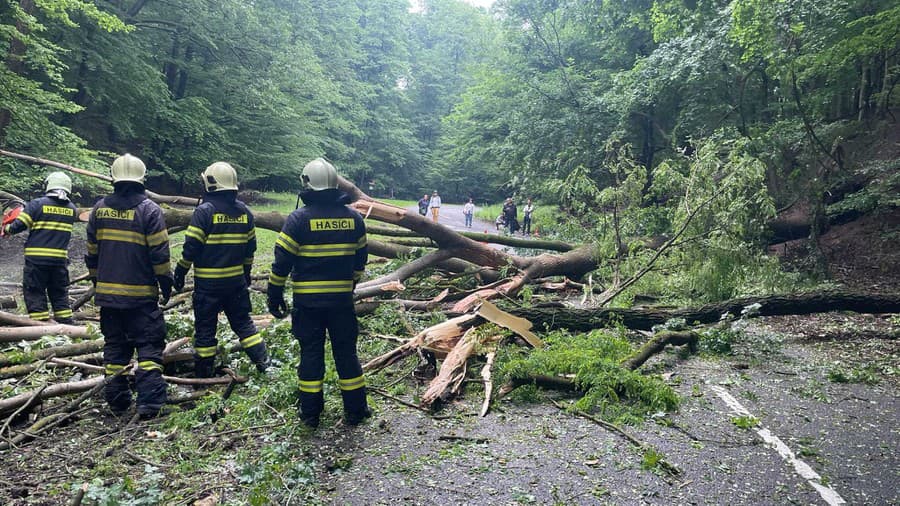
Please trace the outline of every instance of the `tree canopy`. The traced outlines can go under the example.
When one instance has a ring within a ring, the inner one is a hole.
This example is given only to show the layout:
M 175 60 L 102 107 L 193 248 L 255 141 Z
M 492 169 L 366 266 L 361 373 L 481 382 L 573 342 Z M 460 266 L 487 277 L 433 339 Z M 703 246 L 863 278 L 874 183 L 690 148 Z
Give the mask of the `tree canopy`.
M 831 149 L 852 134 L 854 123 L 891 119 L 899 73 L 900 8 L 888 0 L 817 1 L 803 0 L 633 0 L 626 2 L 546 0 L 499 0 L 489 12 L 458 0 L 233 1 L 73 0 L 4 0 L 0 2 L 0 45 L 5 53 L 0 72 L 0 146 L 101 169 L 113 153 L 130 152 L 147 160 L 155 185 L 181 191 L 197 190 L 196 174 L 212 161 L 224 159 L 238 167 L 245 185 L 263 189 L 295 189 L 297 169 L 314 156 L 326 156 L 360 187 L 380 196 L 412 197 L 433 186 L 453 201 L 473 196 L 484 201 L 515 193 L 563 203 L 562 183 L 579 173 L 602 188 L 616 184 L 615 160 L 624 152 L 643 171 L 642 206 L 666 200 L 653 186 L 662 166 L 684 165 L 706 138 L 739 143 L 741 150 L 765 163 L 765 183 L 777 201 L 787 200 L 790 187 L 821 170 L 818 160 L 832 158 Z M 18 162 L 2 160 L 4 186 L 14 190 L 33 185 L 41 176 Z

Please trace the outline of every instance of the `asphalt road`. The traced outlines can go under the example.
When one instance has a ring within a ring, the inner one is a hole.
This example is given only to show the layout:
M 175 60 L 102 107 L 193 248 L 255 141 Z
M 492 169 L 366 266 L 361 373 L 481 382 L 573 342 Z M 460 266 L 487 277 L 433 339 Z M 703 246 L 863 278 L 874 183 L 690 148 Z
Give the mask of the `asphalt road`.
M 468 231 L 490 233 L 497 233 L 494 223 L 478 219 L 477 216 L 473 219 L 473 224 L 470 228 L 465 226 L 465 219 L 463 213 L 463 206 L 454 204 L 442 204 L 439 215 L 439 223 L 457 231 Z M 412 206 L 407 209 L 418 212 L 418 206 Z M 479 209 L 476 205 L 475 211 L 476 215 Z M 429 211 L 428 217 L 432 216 Z

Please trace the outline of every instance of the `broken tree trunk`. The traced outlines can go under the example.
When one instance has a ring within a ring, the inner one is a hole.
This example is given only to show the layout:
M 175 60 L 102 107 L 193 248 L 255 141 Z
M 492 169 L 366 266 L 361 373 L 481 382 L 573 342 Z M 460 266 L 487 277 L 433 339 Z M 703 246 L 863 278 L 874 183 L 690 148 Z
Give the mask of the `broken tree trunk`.
M 615 321 L 631 329 L 648 330 L 673 318 L 684 318 L 688 324 L 715 323 L 725 313 L 739 315 L 748 306 L 759 304 L 759 308 L 751 316 L 766 316 L 808 314 L 832 311 L 852 311 L 862 313 L 900 313 L 900 294 L 883 294 L 837 291 L 816 292 L 818 293 L 739 298 L 692 308 L 670 310 L 656 309 L 635 309 L 603 308 L 587 309 L 565 308 L 523 308 L 512 310 L 513 314 L 527 319 L 540 328 L 558 329 L 562 328 L 578 331 L 587 331 L 608 326 Z
M 369 361 L 363 365 L 363 370 L 370 373 L 379 370 L 416 353 L 418 349 L 424 348 L 443 356 L 450 352 L 455 346 L 462 334 L 476 323 L 478 316 L 473 314 L 467 314 L 443 322 L 424 330 L 412 338 L 405 344 Z
M 481 348 L 495 346 L 502 336 L 498 335 L 483 336 L 474 328 L 470 328 L 458 341 L 456 345 L 442 362 L 439 373 L 431 382 L 428 388 L 422 395 L 421 404 L 424 408 L 436 409 L 456 396 L 466 376 L 468 360 Z

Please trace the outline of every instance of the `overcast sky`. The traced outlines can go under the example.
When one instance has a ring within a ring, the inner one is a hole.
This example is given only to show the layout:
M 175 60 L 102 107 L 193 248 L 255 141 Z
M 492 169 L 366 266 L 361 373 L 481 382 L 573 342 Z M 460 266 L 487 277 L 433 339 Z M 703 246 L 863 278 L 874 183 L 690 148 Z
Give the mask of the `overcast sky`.
M 495 0 L 462 0 L 469 4 L 481 7 L 488 9 L 493 4 Z M 418 12 L 418 9 L 415 7 L 417 3 L 416 0 L 410 0 L 411 7 L 411 11 Z

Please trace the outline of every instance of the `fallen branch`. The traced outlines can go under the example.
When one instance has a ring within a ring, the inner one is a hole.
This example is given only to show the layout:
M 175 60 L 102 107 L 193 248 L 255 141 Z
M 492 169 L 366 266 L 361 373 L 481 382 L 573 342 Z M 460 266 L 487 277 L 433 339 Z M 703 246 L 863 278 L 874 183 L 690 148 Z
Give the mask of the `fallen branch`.
M 697 344 L 699 337 L 697 333 L 693 331 L 663 331 L 656 334 L 633 355 L 622 362 L 623 367 L 630 370 L 635 370 L 645 363 L 649 358 L 663 350 L 666 345 L 679 346 L 687 345 L 692 353 L 696 351 Z
M 33 372 L 40 368 L 41 363 L 30 363 L 7 367 L 0 369 L 0 379 L 4 379 L 14 377 L 25 375 Z M 70 356 L 69 360 L 85 363 L 94 361 L 98 363 L 102 362 L 102 352 L 81 355 Z M 47 360 L 46 368 L 63 367 L 59 364 L 54 361 Z
M 650 450 L 654 450 L 652 446 L 637 439 L 618 426 L 588 414 L 580 410 L 574 410 L 574 413 L 599 425 L 613 432 L 622 437 L 642 452 Z M 673 477 L 681 474 L 681 470 L 677 467 L 660 458 L 656 464 Z M 551 398 L 551 402 L 560 410 L 566 411 L 566 408 Z
M 26 353 L 24 352 L 0 354 L 0 367 L 37 361 L 52 356 L 61 357 L 65 357 L 84 354 L 103 350 L 104 340 L 102 339 L 93 340 L 35 350 Z M 0 369 L 0 377 L 3 377 L 3 369 Z
M 27 317 L 14 314 L 2 311 L 0 311 L 0 323 L 18 326 L 50 326 L 55 324 L 45 321 L 33 320 Z
M 14 342 L 24 340 L 36 340 L 47 335 L 61 335 L 76 338 L 86 338 L 91 337 L 90 331 L 87 327 L 61 324 L 55 324 L 44 326 L 34 326 L 18 328 L 0 328 L 0 342 Z
M 54 167 L 74 173 L 102 180 L 107 182 L 112 183 L 112 177 L 75 167 L 71 165 L 50 160 L 17 153 L 4 150 L 0 150 L 0 155 L 17 159 L 36 164 Z M 200 204 L 200 197 L 171 196 L 158 194 L 147 189 L 145 192 L 149 198 L 155 202 L 177 205 L 185 205 L 196 206 Z

